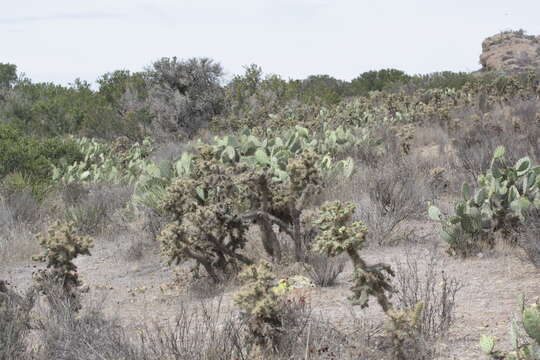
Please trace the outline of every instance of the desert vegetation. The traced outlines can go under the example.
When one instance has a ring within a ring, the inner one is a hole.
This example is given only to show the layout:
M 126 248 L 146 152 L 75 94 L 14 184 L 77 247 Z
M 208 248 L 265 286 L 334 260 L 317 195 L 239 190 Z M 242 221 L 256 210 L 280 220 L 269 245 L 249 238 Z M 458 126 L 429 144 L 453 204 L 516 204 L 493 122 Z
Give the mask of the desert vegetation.
M 284 79 L 252 65 L 226 83 L 220 63 L 206 58 L 187 59 L 161 58 L 139 73 L 121 70 L 99 77 L 96 89 L 79 79 L 69 86 L 31 82 L 11 64 L 0 64 L 0 359 L 479 359 L 540 359 L 540 318 L 539 311 L 540 277 L 540 73 L 438 73 L 412 76 L 394 68 L 367 72 L 348 82 L 325 75 L 313 75 L 301 80 Z M 511 327 L 509 342 L 496 339 Z

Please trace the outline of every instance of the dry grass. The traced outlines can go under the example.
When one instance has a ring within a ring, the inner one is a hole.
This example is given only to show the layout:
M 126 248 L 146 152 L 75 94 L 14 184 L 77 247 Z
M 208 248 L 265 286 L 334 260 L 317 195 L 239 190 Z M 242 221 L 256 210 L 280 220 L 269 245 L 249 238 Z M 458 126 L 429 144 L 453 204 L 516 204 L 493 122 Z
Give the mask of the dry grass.
M 396 292 L 397 308 L 411 310 L 419 303 L 423 303 L 423 311 L 419 328 L 419 335 L 426 341 L 437 339 L 447 334 L 454 322 L 456 317 L 455 310 L 456 296 L 462 285 L 459 280 L 446 273 L 444 259 L 435 250 L 427 251 L 424 257 L 425 263 L 421 269 L 418 258 L 406 250 L 404 257 L 395 260 L 395 267 L 396 275 L 394 285 Z
M 316 286 L 323 287 L 329 287 L 335 285 L 338 277 L 344 271 L 346 260 L 342 257 L 331 258 L 323 255 L 314 254 L 308 253 L 305 259 L 306 261 L 305 268 L 308 276 Z

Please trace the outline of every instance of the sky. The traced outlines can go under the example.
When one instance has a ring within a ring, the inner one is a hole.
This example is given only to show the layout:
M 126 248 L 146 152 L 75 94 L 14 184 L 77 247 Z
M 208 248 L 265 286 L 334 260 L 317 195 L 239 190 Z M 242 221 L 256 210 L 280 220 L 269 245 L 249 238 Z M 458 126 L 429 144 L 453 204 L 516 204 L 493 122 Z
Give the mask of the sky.
M 279 74 L 284 78 L 303 78 L 315 74 L 327 74 L 347 81 L 366 71 L 396 67 L 411 74 L 441 71 L 474 71 L 480 68 L 478 61 L 483 39 L 504 30 L 523 28 L 529 34 L 540 35 L 540 0 L 244 0 L 0 0 L 0 63 L 13 63 L 32 80 L 67 84 L 78 78 L 92 82 L 105 73 L 121 69 L 140 71 L 159 58 L 176 56 L 180 58 L 209 57 L 222 64 L 228 77 L 242 72 L 245 65 L 257 63 L 265 73 Z

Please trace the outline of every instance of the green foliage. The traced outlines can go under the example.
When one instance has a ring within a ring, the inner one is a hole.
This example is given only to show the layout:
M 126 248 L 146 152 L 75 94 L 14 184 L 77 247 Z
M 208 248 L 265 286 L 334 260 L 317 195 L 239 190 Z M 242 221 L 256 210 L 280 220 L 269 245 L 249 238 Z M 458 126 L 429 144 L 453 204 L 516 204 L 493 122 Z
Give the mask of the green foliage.
M 403 83 L 411 79 L 411 77 L 401 70 L 393 69 L 383 69 L 381 70 L 364 72 L 356 78 L 351 81 L 350 85 L 349 94 L 357 96 L 364 96 L 369 94 L 369 92 L 376 91 L 381 91 L 391 86 L 399 83 Z
M 300 100 L 307 103 L 311 103 L 323 105 L 331 105 L 339 103 L 341 101 L 346 90 L 346 82 L 334 78 L 328 75 L 312 75 L 301 81 L 297 90 L 299 94 L 298 96 Z
M 17 76 L 17 69 L 16 65 L 12 64 L 0 63 L 0 89 L 5 88 L 10 88 L 16 81 L 18 77 Z
M 51 184 L 53 172 L 53 167 L 62 164 L 70 163 L 82 159 L 82 155 L 77 144 L 74 141 L 57 138 L 40 139 L 23 135 L 19 130 L 12 126 L 6 125 L 0 125 L 0 178 L 8 189 L 12 191 L 18 191 L 28 187 L 30 188 L 35 196 L 40 199 L 44 196 L 47 187 Z
M 256 136 L 246 129 L 241 136 L 226 136 L 222 138 L 216 137 L 214 141 L 214 146 L 221 160 L 225 162 L 243 162 L 261 168 L 267 168 L 274 174 L 274 180 L 282 182 L 287 181 L 289 177 L 286 169 L 289 161 L 304 152 L 309 151 L 317 153 L 320 157 L 315 165 L 324 175 L 335 174 L 343 175 L 347 177 L 353 173 L 353 163 L 351 157 L 337 162 L 332 161 L 332 155 L 342 154 L 359 143 L 352 131 L 341 128 L 334 130 L 328 130 L 321 136 L 317 136 L 304 127 L 297 126 L 293 128 L 283 131 L 281 135 L 270 135 L 264 138 Z
M 452 89 L 459 90 L 469 82 L 475 80 L 474 75 L 463 72 L 457 72 L 446 71 L 442 72 L 438 72 L 422 75 L 414 75 L 405 81 L 405 87 L 416 89 Z
M 492 359 L 519 360 L 540 360 L 540 300 L 531 305 L 525 306 L 522 299 L 520 306 L 521 321 L 513 319 L 510 329 L 511 351 L 505 351 L 495 350 L 496 346 L 496 339 L 492 336 L 482 335 L 480 339 L 480 347 L 482 351 Z
M 73 304 L 77 310 L 80 306 L 77 290 L 81 283 L 78 277 L 77 268 L 73 260 L 80 255 L 90 255 L 90 250 L 93 246 L 93 242 L 91 238 L 82 236 L 77 236 L 75 230 L 71 224 L 64 224 L 57 222 L 50 226 L 46 233 L 38 234 L 37 239 L 44 250 L 42 254 L 34 256 L 32 260 L 46 262 L 47 269 L 38 271 L 34 275 L 38 290 L 45 291 L 46 286 L 41 285 L 46 281 L 52 279 L 61 283 L 65 292 L 73 299 Z
M 306 110 L 302 105 L 293 103 L 298 93 L 300 81 L 287 81 L 276 75 L 263 76 L 262 69 L 253 63 L 252 65 L 246 66 L 244 75 L 236 75 L 227 85 L 224 90 L 225 105 L 223 118 L 215 118 L 213 124 L 214 128 L 223 128 L 235 130 L 252 129 L 259 127 L 263 128 L 271 123 L 275 126 L 284 122 L 286 127 L 291 127 L 298 118 L 304 119 Z
M 107 182 L 117 184 L 122 183 L 133 184 L 145 174 L 151 174 L 160 175 L 160 168 L 155 164 L 146 158 L 153 149 L 151 141 L 147 138 L 141 143 L 136 142 L 131 144 L 129 140 L 125 138 L 117 138 L 112 144 L 103 144 L 93 139 L 83 138 L 74 140 L 81 150 L 83 156 L 83 160 L 70 163 L 65 163 L 59 167 L 54 167 L 53 172 L 53 180 L 68 184 L 75 182 L 84 183 L 90 183 Z
M 493 156 L 490 168 L 485 175 L 479 175 L 477 188 L 473 190 L 468 184 L 464 184 L 462 190 L 463 199 L 458 201 L 455 206 L 455 215 L 443 220 L 439 209 L 433 206 L 428 209 L 429 216 L 433 219 L 442 223 L 441 238 L 450 244 L 450 253 L 464 256 L 468 255 L 482 245 L 493 246 L 494 234 L 499 231 L 506 235 L 524 219 L 524 213 L 533 208 L 540 209 L 540 166 L 532 166 L 530 159 L 526 157 L 519 160 L 513 166 L 504 158 L 505 152 L 504 147 L 498 147 Z

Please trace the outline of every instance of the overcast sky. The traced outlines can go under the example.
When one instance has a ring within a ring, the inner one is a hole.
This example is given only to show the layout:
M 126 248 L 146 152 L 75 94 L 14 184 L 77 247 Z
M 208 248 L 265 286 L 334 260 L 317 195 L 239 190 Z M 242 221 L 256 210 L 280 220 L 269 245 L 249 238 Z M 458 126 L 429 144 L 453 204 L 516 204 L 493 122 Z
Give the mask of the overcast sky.
M 254 63 L 262 66 L 264 73 L 277 73 L 286 78 L 302 78 L 312 74 L 326 74 L 348 80 L 365 71 L 391 67 L 401 69 L 409 73 L 425 73 L 444 70 L 473 71 L 479 69 L 478 60 L 483 39 L 502 30 L 523 28 L 530 34 L 540 34 L 540 0 L 267 0 L 0 0 L 0 62 L 14 63 L 34 81 L 49 81 L 66 84 L 78 77 L 92 82 L 104 73 L 119 69 L 139 70 L 160 57 L 210 57 L 221 63 L 229 75 L 243 72 L 243 65 Z

